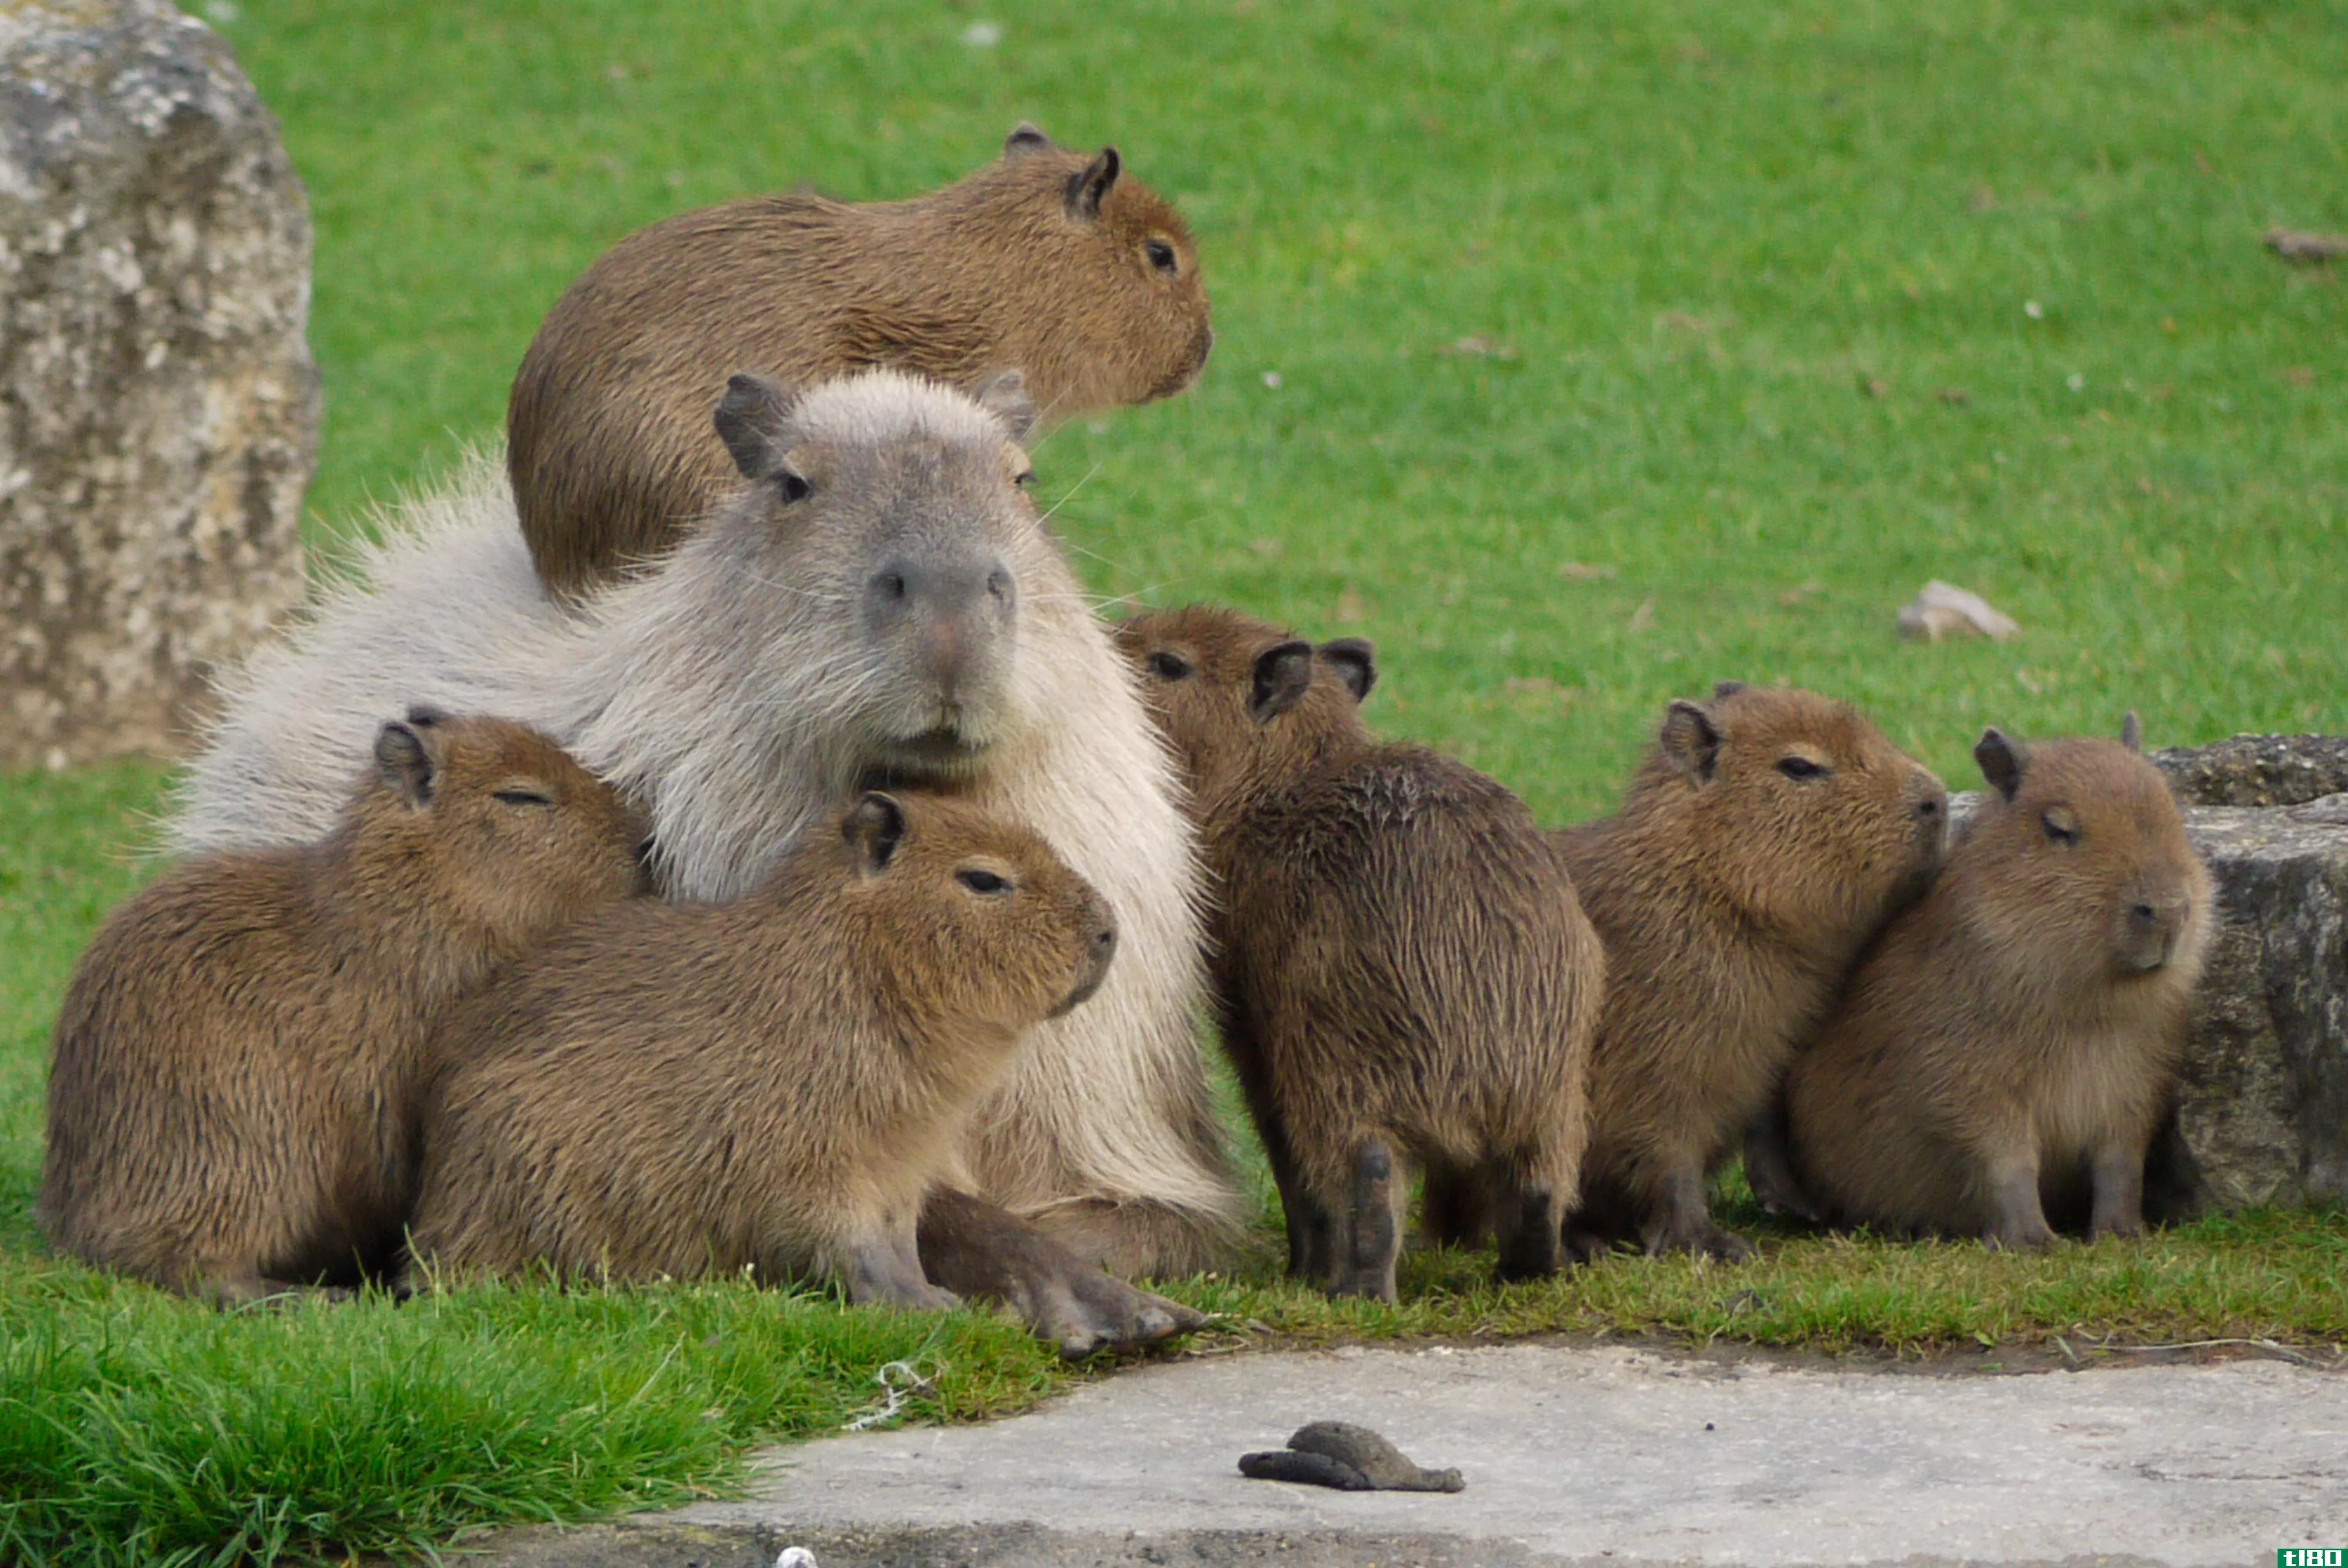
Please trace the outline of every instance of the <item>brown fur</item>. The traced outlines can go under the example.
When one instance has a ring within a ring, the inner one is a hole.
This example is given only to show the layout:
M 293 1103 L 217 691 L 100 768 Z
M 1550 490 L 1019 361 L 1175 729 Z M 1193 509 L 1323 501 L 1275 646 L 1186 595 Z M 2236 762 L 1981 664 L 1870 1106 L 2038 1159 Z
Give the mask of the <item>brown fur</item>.
M 1369 645 L 1351 639 L 1313 648 L 1279 628 L 1231 611 L 1197 606 L 1126 621 L 1117 638 L 1143 673 L 1148 701 L 1183 766 L 1217 906 L 1209 939 L 1223 1035 L 1278 1177 L 1288 1221 L 1292 1270 L 1336 1292 L 1391 1299 L 1412 1160 L 1478 1173 L 1507 1197 L 1500 1264 L 1505 1278 L 1554 1271 L 1561 1217 L 1575 1199 L 1586 1132 L 1585 1071 L 1604 983 L 1604 957 L 1566 870 L 1520 801 L 1486 776 L 1422 747 L 1375 742 L 1357 711 L 1375 677 Z
M 543 1264 L 561 1275 L 635 1278 L 753 1273 L 767 1280 L 818 1275 L 839 1280 L 851 1300 L 942 1307 L 955 1298 L 928 1282 L 916 1252 L 916 1222 L 925 1193 L 953 1171 L 963 1121 L 1004 1076 L 1032 1026 L 1082 1001 L 1103 979 L 1117 939 L 1107 903 L 1029 830 L 960 802 L 867 794 L 828 829 L 810 835 L 758 889 L 729 906 L 645 903 L 607 912 L 546 947 L 459 1012 L 437 1047 L 413 1247 L 425 1266 L 511 1274 Z
M 2210 877 L 2189 846 L 2167 782 L 2127 744 L 2073 739 L 2024 750 L 1992 729 L 1976 753 L 1996 789 L 1967 828 L 1929 897 L 1893 924 L 1855 974 L 1848 997 L 1791 1073 L 1787 1096 L 1798 1174 L 1829 1215 L 1846 1221 L 1984 1236 L 2004 1246 L 2043 1247 L 2054 1240 L 2045 1212 L 2091 1183 L 2091 1235 L 2137 1232 L 2146 1151 L 2170 1097 L 2213 916 Z
M 579 912 L 642 889 L 641 826 L 614 795 L 542 735 L 500 720 L 437 717 L 420 710 L 380 733 L 374 769 L 333 835 L 312 846 L 206 856 L 172 872 L 118 907 L 79 961 L 57 1030 L 39 1219 L 60 1250 L 177 1288 L 247 1300 L 314 1281 L 348 1284 L 387 1265 L 414 1191 L 413 1097 L 427 1033 L 450 1003 Z
M 1002 158 L 950 188 L 905 201 L 850 206 L 803 191 L 751 198 L 679 215 L 627 237 L 593 263 L 556 303 L 530 347 L 512 387 L 508 417 L 509 467 L 524 533 L 541 579 L 558 593 L 582 594 L 633 562 L 657 556 L 735 487 L 733 468 L 708 437 L 708 415 L 735 370 L 760 372 L 795 386 L 877 364 L 915 372 L 971 392 L 1002 371 L 1018 368 L 1047 420 L 1172 395 L 1197 376 L 1212 340 L 1189 232 L 1169 204 L 1120 171 L 1114 149 L 1092 157 L 1059 149 L 1025 125 L 1008 139 Z
M 1943 786 L 1850 707 L 1802 691 L 1723 684 L 1708 702 L 1673 702 L 1618 815 L 1558 835 L 1582 900 L 1606 945 L 1610 981 L 1591 1065 L 1591 1143 L 1585 1162 L 1583 1209 L 1568 1228 L 1584 1252 L 1633 1235 L 1650 1250 L 1687 1249 L 1735 1259 L 1752 1249 L 1710 1219 L 1704 1180 L 1774 1094 L 1792 1054 L 1818 1023 L 1866 941 L 1924 886 L 1939 859 L 1947 810 Z

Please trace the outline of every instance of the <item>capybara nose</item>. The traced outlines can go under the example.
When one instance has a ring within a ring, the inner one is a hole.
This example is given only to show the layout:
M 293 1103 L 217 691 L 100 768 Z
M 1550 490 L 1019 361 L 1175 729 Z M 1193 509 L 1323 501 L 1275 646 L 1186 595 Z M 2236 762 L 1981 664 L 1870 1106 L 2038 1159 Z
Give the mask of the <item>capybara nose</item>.
M 2134 901 L 2126 909 L 2127 930 L 2123 957 L 2126 967 L 2147 974 L 2164 968 L 2173 956 L 2179 924 L 2162 907 L 2147 901 Z
M 1927 773 L 1916 786 L 1911 804 L 1911 822 L 1915 841 L 1937 860 L 1945 849 L 1948 825 L 1947 791 L 1936 777 Z
M 1117 947 L 1118 938 L 1114 926 L 1104 921 L 1087 940 L 1085 968 L 1075 989 L 1055 1012 L 1056 1017 L 1070 1010 L 1094 995 L 1106 979 Z

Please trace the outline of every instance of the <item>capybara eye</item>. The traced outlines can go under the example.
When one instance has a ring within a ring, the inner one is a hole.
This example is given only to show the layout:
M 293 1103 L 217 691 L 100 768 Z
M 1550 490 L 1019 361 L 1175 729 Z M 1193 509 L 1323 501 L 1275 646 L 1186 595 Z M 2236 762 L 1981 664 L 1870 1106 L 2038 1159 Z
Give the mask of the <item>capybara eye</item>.
M 1035 481 L 1035 476 L 1032 469 L 1022 471 L 1014 477 L 1014 484 L 1022 488 L 1031 487 Z
M 1147 257 L 1156 270 L 1169 276 L 1173 275 L 1179 271 L 1179 262 L 1173 248 L 1163 241 L 1150 240 L 1144 247 Z
M 510 805 L 547 807 L 554 804 L 551 796 L 538 791 L 523 788 L 508 788 L 496 791 L 493 797 L 499 803 Z
M 957 873 L 957 880 L 973 893 L 987 897 L 999 896 L 1011 890 L 1011 884 L 1007 879 L 994 873 L 974 868 L 966 868 Z
M 2080 837 L 2080 826 L 2075 815 L 2065 808 L 2060 806 L 2048 809 L 2042 817 L 2042 827 L 2050 840 L 2066 846 L 2076 845 Z
M 1161 651 L 1149 655 L 1148 663 L 1152 672 L 1161 679 L 1171 682 L 1185 679 L 1193 673 L 1194 666 L 1176 653 Z
M 1785 776 L 1797 781 L 1807 781 L 1825 775 L 1829 770 L 1820 764 L 1807 758 L 1797 755 L 1789 755 L 1778 761 L 1777 768 Z
M 812 484 L 802 476 L 786 469 L 778 472 L 776 477 L 777 484 L 786 504 L 806 500 L 812 493 Z

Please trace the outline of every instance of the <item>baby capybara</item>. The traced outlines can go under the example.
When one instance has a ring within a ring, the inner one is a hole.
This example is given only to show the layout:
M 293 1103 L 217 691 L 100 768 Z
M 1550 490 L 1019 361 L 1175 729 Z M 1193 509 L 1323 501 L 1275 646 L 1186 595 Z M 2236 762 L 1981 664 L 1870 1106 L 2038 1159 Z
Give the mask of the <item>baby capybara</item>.
M 1575 1198 L 1586 1132 L 1585 1068 L 1604 985 L 1604 957 L 1562 862 L 1517 797 L 1481 774 L 1420 746 L 1376 742 L 1357 710 L 1375 677 L 1370 645 L 1354 639 L 1312 646 L 1280 628 L 1226 610 L 1196 606 L 1129 620 L 1117 632 L 1185 775 L 1210 885 L 1210 964 L 1224 1041 L 1246 1091 L 1283 1198 L 1293 1271 L 1335 1292 L 1392 1299 L 1412 1162 L 1434 1162 L 1498 1194 L 1501 1276 L 1537 1276 L 1557 1267 L 1561 1218 Z
M 931 1183 L 955 1171 L 963 1125 L 1009 1069 L 1032 1027 L 1082 1002 L 1105 978 L 1117 940 L 1107 904 L 1032 831 L 966 804 L 873 792 L 801 842 L 766 883 L 731 905 L 643 903 L 606 912 L 543 948 L 461 1009 L 437 1044 L 425 1117 L 426 1158 L 411 1249 L 426 1269 L 511 1275 L 543 1265 L 559 1276 L 637 1279 L 752 1274 L 762 1280 L 829 1276 L 854 1301 L 939 1307 L 956 1298 L 927 1281 L 916 1252 L 916 1220 Z
M 1921 894 L 1941 857 L 1947 813 L 1944 787 L 1851 707 L 1801 690 L 1754 688 L 1727 682 L 1706 702 L 1673 701 L 1617 815 L 1556 835 L 1581 898 L 1606 946 L 1610 983 L 1591 1061 L 1591 1131 L 1581 1211 L 1568 1225 L 1570 1242 L 1585 1255 L 1632 1237 L 1652 1252 L 1683 1248 L 1730 1259 L 1750 1255 L 1750 1244 L 1716 1225 L 1709 1213 L 1706 1179 L 1776 1093 L 1791 1056 L 1821 1020 L 1861 949 L 1893 913 Z
M 579 913 L 641 890 L 640 825 L 616 796 L 542 735 L 511 723 L 417 712 L 380 729 L 370 770 L 335 832 L 311 846 L 204 856 L 171 872 L 118 907 L 78 962 L 57 1029 L 38 1219 L 59 1250 L 184 1291 L 245 1302 L 311 1284 L 347 1285 L 390 1264 L 415 1187 L 413 1101 L 428 1035 L 453 1001 Z
M 2214 923 L 2210 877 L 2188 844 L 2168 783 L 2140 754 L 2133 714 L 2119 742 L 2068 739 L 2028 748 L 1991 728 L 1974 753 L 1993 792 L 1960 837 L 1929 897 L 1895 921 L 1856 971 L 1847 997 L 1789 1076 L 1787 1098 L 1797 1175 L 1828 1218 L 1891 1228 L 1982 1236 L 2003 1247 L 2041 1248 L 2054 1241 L 2046 1212 L 2091 1189 L 2090 1235 L 2137 1233 L 2147 1150 L 2174 1089 L 2195 985 Z
M 1025 124 L 1008 137 L 1000 159 L 946 189 L 901 201 L 850 205 L 802 190 L 746 198 L 674 217 L 626 237 L 591 265 L 549 313 L 516 374 L 508 414 L 509 466 L 522 532 L 541 580 L 564 596 L 583 596 L 665 550 L 736 487 L 734 468 L 707 439 L 707 415 L 736 370 L 756 371 L 798 389 L 877 365 L 911 372 L 974 394 L 1003 372 L 1017 370 L 1046 421 L 1174 395 L 1198 375 L 1212 343 L 1208 306 L 1189 232 L 1171 205 L 1128 175 L 1114 148 L 1089 154 L 1061 149 Z

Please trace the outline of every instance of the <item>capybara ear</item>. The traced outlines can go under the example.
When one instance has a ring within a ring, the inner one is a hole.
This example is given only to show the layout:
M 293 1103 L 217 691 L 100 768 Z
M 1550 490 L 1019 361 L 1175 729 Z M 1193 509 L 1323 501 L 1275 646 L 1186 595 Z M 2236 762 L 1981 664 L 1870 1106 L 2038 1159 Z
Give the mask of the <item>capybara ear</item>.
M 1024 446 L 1035 427 L 1039 411 L 1027 390 L 1025 373 L 1015 368 L 1003 371 L 990 378 L 976 393 L 976 401 L 1001 420 L 1011 441 Z
M 1250 713 L 1259 723 L 1265 723 L 1292 708 L 1311 687 L 1313 651 L 1311 644 L 1300 640 L 1282 642 L 1258 654 L 1253 665 Z
M 1014 158 L 1054 149 L 1054 144 L 1045 133 L 1030 121 L 1021 121 L 1010 134 L 1004 144 L 1004 157 Z
M 1066 206 L 1069 216 L 1080 221 L 1090 222 L 1097 220 L 1103 201 L 1118 178 L 1121 165 L 1117 151 L 1111 147 L 1103 149 L 1086 169 L 1072 176 L 1067 186 Z
M 1713 700 L 1719 700 L 1739 693 L 1746 689 L 1746 682 L 1735 680 L 1724 680 L 1715 683 L 1713 692 Z
M 1365 699 L 1376 679 L 1373 644 L 1368 640 L 1347 638 L 1330 641 L 1322 644 L 1317 651 L 1319 656 L 1329 662 L 1350 691 L 1357 703 Z
M 726 391 L 714 410 L 715 426 L 744 477 L 758 480 L 777 472 L 781 466 L 781 448 L 789 425 L 790 395 L 775 381 L 750 373 L 737 373 L 729 377 Z
M 907 829 L 902 805 L 893 795 L 876 791 L 865 793 L 843 822 L 843 836 L 859 850 L 865 876 L 878 875 L 888 867 Z
M 2124 747 L 2131 753 L 2142 754 L 2142 730 L 2139 716 L 2136 711 L 2130 710 L 2125 714 L 2120 733 L 2120 741 Z
M 1985 729 L 1972 753 L 1986 780 L 2008 803 L 2013 799 L 2022 784 L 2028 758 L 2026 748 L 1993 726 Z
M 436 766 L 423 738 L 407 723 L 386 723 L 376 740 L 375 755 L 381 776 L 411 806 L 420 809 L 428 805 L 434 795 Z
M 445 712 L 428 704 L 418 703 L 410 705 L 406 715 L 406 722 L 410 727 L 417 729 L 428 729 L 444 723 L 447 717 Z
M 1711 717 L 1698 703 L 1678 699 L 1669 704 L 1658 738 L 1663 758 L 1698 784 L 1709 783 L 1715 775 L 1723 736 Z

